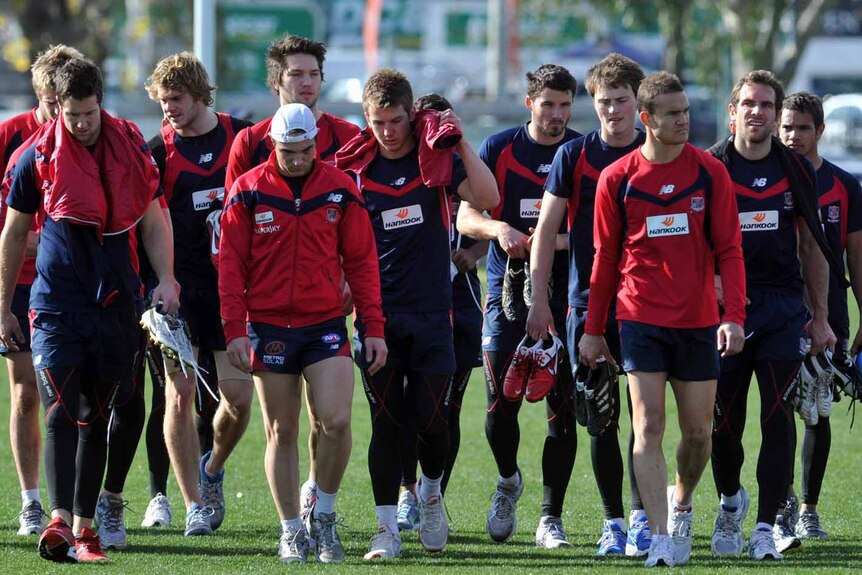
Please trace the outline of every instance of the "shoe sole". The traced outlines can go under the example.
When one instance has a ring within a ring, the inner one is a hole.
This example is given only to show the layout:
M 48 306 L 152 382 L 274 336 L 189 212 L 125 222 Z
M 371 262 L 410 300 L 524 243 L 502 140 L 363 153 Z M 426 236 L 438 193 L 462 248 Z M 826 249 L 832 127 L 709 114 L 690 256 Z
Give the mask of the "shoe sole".
M 17 531 L 17 535 L 22 536 L 41 535 L 45 528 L 43 527 L 30 527 L 26 528 L 22 528 Z
M 47 541 L 40 541 L 38 547 L 40 556 L 47 560 L 62 563 L 77 563 L 77 555 L 74 556 L 69 552 L 75 548 L 60 536 L 60 541 L 56 542 L 52 545 Z
M 802 551 L 804 546 L 800 538 L 796 538 L 789 546 L 784 549 L 778 549 L 779 553 L 785 554 L 790 553 L 792 554 L 797 552 Z
M 102 546 L 104 550 L 112 549 L 119 550 L 124 550 L 128 548 L 128 544 L 129 543 L 126 542 L 119 544 L 103 544 Z
M 397 559 L 401 557 L 401 555 L 391 556 L 386 555 L 386 551 L 373 551 L 365 554 L 362 558 L 366 561 L 384 561 L 392 559 Z
M 204 529 L 200 530 L 185 531 L 185 536 L 193 537 L 198 536 L 211 536 L 213 533 L 212 529 L 208 531 Z

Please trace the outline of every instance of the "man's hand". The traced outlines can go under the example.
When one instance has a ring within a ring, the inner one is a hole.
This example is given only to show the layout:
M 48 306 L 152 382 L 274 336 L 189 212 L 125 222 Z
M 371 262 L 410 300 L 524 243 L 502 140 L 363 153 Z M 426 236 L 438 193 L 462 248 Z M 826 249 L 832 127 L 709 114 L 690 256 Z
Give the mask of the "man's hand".
M 816 355 L 822 352 L 827 348 L 834 351 L 835 346 L 837 342 L 837 338 L 826 320 L 814 318 L 810 321 L 807 327 L 807 331 L 811 342 L 811 355 Z
M 249 336 L 242 336 L 234 339 L 229 342 L 226 347 L 227 356 L 231 364 L 238 369 L 246 373 L 252 373 L 252 367 L 250 355 L 251 353 L 251 345 Z
M 615 365 L 614 360 L 610 353 L 606 342 L 603 336 L 597 335 L 584 334 L 581 338 L 579 344 L 579 361 L 590 366 L 591 369 L 597 369 L 597 360 L 600 356 L 605 358 L 609 362 Z
M 26 341 L 22 332 L 17 318 L 11 311 L 7 311 L 0 314 L 0 340 L 6 348 L 12 351 L 19 351 L 18 343 Z
M 741 352 L 743 348 L 745 340 L 744 330 L 742 326 L 733 322 L 725 322 L 720 325 L 717 330 L 717 349 L 721 352 L 721 356 L 725 357 L 737 354 Z
M 384 338 L 374 337 L 366 337 L 364 344 L 366 362 L 372 362 L 367 371 L 371 376 L 376 373 L 385 365 L 388 354 L 388 350 Z
M 526 326 L 526 332 L 533 340 L 538 341 L 542 339 L 548 339 L 548 332 L 557 335 L 557 332 L 555 328 L 553 318 L 549 305 L 545 302 L 539 302 L 533 301 L 529 309 Z
M 529 248 L 529 243 L 530 237 L 517 230 L 505 222 L 500 222 L 500 227 L 496 237 L 501 247 L 510 257 L 518 259 L 525 259 Z
M 452 262 L 456 267 L 459 273 L 463 274 L 475 268 L 478 258 L 470 250 L 456 249 L 451 252 L 451 258 Z
M 160 282 L 153 291 L 151 296 L 151 300 L 157 307 L 158 312 L 164 314 L 174 314 L 179 308 L 179 302 L 180 286 L 172 277 L 169 280 Z

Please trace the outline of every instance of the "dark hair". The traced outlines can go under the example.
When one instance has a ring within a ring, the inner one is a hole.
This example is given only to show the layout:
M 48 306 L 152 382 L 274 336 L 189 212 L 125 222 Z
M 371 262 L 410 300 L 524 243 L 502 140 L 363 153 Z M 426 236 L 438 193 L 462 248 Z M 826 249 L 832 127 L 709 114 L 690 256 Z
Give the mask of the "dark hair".
M 658 71 L 647 76 L 642 80 L 637 93 L 637 102 L 639 111 L 645 111 L 650 114 L 654 113 L 655 109 L 655 101 L 658 96 L 670 93 L 684 92 L 684 87 L 679 79 L 676 75 L 666 71 Z
M 62 101 L 70 99 L 83 100 L 95 95 L 100 105 L 103 98 L 103 86 L 102 77 L 99 67 L 89 59 L 83 58 L 73 58 L 67 62 L 57 71 L 54 80 L 58 100 Z
M 321 81 L 323 80 L 323 65 L 325 60 L 326 50 L 325 45 L 302 36 L 287 34 L 271 43 L 266 56 L 267 78 L 267 84 L 274 92 L 278 93 L 278 87 L 280 86 L 283 73 L 286 69 L 285 60 L 288 56 L 295 54 L 307 54 L 315 57 L 320 71 Z
M 399 105 L 402 105 L 405 111 L 409 113 L 413 105 L 413 96 L 412 87 L 404 74 L 397 70 L 384 68 L 373 74 L 368 80 L 363 90 L 363 108 L 366 114 L 371 107 L 381 109 Z
M 623 88 L 627 86 L 632 89 L 633 94 L 637 94 L 641 83 L 644 78 L 644 73 L 636 61 L 617 53 L 611 53 L 588 69 L 585 82 L 585 88 L 590 96 L 594 97 L 597 90 L 602 87 L 613 88 Z
M 418 110 L 425 110 L 430 109 L 440 111 L 448 110 L 454 108 L 446 98 L 439 94 L 435 93 L 430 93 L 419 97 L 414 103 L 414 107 Z
M 739 96 L 742 88 L 746 85 L 757 85 L 755 84 L 765 85 L 772 88 L 775 94 L 775 108 L 777 112 L 782 108 L 784 97 L 784 88 L 781 82 L 771 71 L 763 70 L 755 70 L 749 72 L 740 79 L 733 88 L 731 96 L 731 103 L 735 108 L 739 102 Z
M 562 92 L 569 91 L 573 98 L 577 90 L 577 82 L 573 75 L 565 68 L 561 66 L 552 64 L 544 64 L 534 71 L 526 73 L 527 85 L 527 96 L 531 98 L 536 98 L 545 88 Z
M 824 113 L 821 99 L 816 95 L 806 92 L 796 92 L 785 97 L 782 108 L 786 110 L 810 114 L 814 122 L 815 129 L 824 126 Z

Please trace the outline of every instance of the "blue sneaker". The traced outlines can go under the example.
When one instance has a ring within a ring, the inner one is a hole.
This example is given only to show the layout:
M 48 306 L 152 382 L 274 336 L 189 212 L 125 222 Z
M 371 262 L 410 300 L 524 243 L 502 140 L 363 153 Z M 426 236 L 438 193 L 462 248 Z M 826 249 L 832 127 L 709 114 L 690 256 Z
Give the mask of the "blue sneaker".
M 397 509 L 397 519 L 399 531 L 413 531 L 419 529 L 419 509 L 417 500 L 413 493 L 409 490 L 403 490 L 399 497 Z
M 625 555 L 632 557 L 639 557 L 647 555 L 649 551 L 651 543 L 651 534 L 647 518 L 644 511 L 640 510 L 635 510 L 630 517 L 630 526 L 628 530 L 625 548 Z
M 617 524 L 610 520 L 605 520 L 602 530 L 602 535 L 598 542 L 598 546 L 597 557 L 603 557 L 609 555 L 621 555 L 625 553 L 626 539 L 627 535 Z
M 201 457 L 200 470 L 200 484 L 199 482 L 200 495 L 206 507 L 210 509 L 212 513 L 210 522 L 212 530 L 216 530 L 222 523 L 225 515 L 225 500 L 223 490 L 224 470 L 214 477 L 210 478 L 205 470 L 207 462 L 213 453 L 209 451 Z

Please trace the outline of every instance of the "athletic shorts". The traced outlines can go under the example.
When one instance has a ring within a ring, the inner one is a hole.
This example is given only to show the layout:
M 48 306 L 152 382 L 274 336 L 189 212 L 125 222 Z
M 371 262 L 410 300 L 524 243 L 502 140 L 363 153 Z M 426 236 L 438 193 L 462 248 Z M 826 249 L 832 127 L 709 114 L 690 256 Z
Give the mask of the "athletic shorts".
M 576 308 L 570 308 L 566 322 L 568 339 L 567 340 L 567 346 L 569 353 L 569 357 L 573 372 L 577 369 L 578 362 L 578 344 L 585 331 L 587 308 L 574 307 Z M 613 358 L 619 365 L 621 356 L 618 325 L 615 316 L 615 308 L 609 311 L 604 337 Z
M 130 381 L 133 373 L 136 353 L 140 345 L 140 327 L 133 309 L 125 313 L 91 312 L 86 313 L 30 311 L 30 319 L 32 330 L 31 350 L 34 369 L 39 370 L 60 367 L 80 367 L 87 376 L 101 382 Z
M 716 347 L 716 334 L 717 326 L 689 329 L 660 327 L 633 321 L 623 320 L 618 323 L 623 369 L 627 372 L 667 372 L 669 377 L 685 381 L 704 381 L 717 379 L 719 372 L 719 353 Z
M 429 374 L 453 374 L 455 370 L 455 360 L 452 319 L 449 311 L 436 312 L 386 312 L 385 339 L 388 350 L 386 366 Z M 355 363 L 364 371 L 371 364 L 366 361 L 364 351 L 365 327 L 360 320 L 356 320 Z
M 509 321 L 506 317 L 502 307 L 502 296 L 498 294 L 489 295 L 486 300 L 482 333 L 482 351 L 492 351 L 506 353 L 514 351 L 525 335 L 525 326 L 519 326 Z M 563 342 L 567 342 L 566 305 L 552 302 L 551 309 L 558 335 Z
M 773 293 L 751 292 L 747 294 L 751 302 L 747 307 L 747 315 L 745 325 L 745 345 L 747 358 L 756 362 L 789 360 L 798 361 L 804 359 L 805 353 L 800 347 L 800 340 L 805 337 L 804 328 L 809 319 L 809 313 L 801 298 Z M 722 357 L 722 365 L 727 364 L 729 369 L 734 369 L 733 365 L 739 356 Z
M 350 348 L 344 317 L 339 317 L 316 324 L 297 328 L 286 328 L 258 322 L 249 322 L 247 325 L 252 347 L 251 359 L 253 372 L 269 372 L 281 374 L 300 374 L 305 368 L 322 360 L 340 356 L 350 357 Z
M 180 296 L 180 302 L 179 315 L 188 325 L 192 344 L 201 348 L 214 351 L 226 350 L 226 346 L 220 312 L 220 300 L 217 291 L 206 288 L 182 289 Z
M 453 332 L 456 369 L 460 371 L 482 366 L 482 352 L 481 348 L 482 334 L 482 311 L 472 302 L 466 302 L 462 305 L 453 305 Z
M 29 304 L 31 284 L 17 284 L 14 291 L 11 310 L 17 319 L 25 340 L 21 342 L 16 341 L 20 352 L 29 352 L 31 336 L 30 332 L 29 311 Z M 18 353 L 8 349 L 4 345 L 0 344 L 0 355 L 5 355 L 8 353 Z

